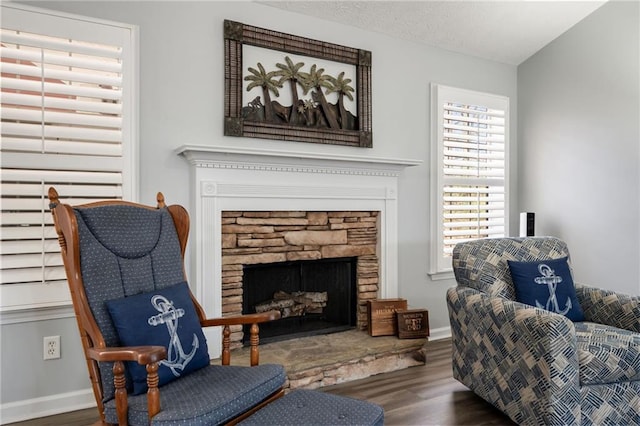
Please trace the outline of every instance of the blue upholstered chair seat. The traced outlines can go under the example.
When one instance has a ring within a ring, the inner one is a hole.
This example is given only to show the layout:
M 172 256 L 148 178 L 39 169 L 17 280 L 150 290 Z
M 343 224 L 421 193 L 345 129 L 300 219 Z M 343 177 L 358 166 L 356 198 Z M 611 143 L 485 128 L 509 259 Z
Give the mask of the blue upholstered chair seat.
M 584 385 L 604 384 L 640 380 L 640 334 L 611 326 L 590 322 L 574 323 L 576 332 L 580 383 Z
M 281 365 L 266 364 L 253 367 L 212 365 L 196 371 L 180 379 L 169 383 L 160 389 L 162 411 L 154 417 L 151 424 L 157 426 L 188 425 L 192 426 L 221 424 L 235 417 L 245 411 L 246 407 L 254 406 L 281 387 L 285 381 L 285 371 Z M 148 425 L 146 393 L 128 397 L 129 405 L 128 420 L 130 425 Z M 118 424 L 114 399 L 105 403 L 105 413 L 107 422 Z

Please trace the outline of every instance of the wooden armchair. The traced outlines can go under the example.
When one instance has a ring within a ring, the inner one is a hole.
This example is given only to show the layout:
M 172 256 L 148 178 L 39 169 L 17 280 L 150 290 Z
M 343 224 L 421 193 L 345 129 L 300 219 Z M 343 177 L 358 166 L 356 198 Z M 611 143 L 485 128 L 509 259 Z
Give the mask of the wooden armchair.
M 135 203 L 116 200 L 94 202 L 73 207 L 60 203 L 58 193 L 51 187 L 48 194 L 90 377 L 102 424 L 204 425 L 215 424 L 235 424 L 282 395 L 286 376 L 281 365 L 259 365 L 258 342 L 258 323 L 279 319 L 279 312 L 207 319 L 202 308 L 185 285 L 184 257 L 189 231 L 189 215 L 180 205 L 165 206 L 163 194 L 158 193 L 156 208 Z M 251 324 L 251 367 L 230 366 L 230 325 Z M 200 327 L 223 326 L 222 365 L 210 365 L 206 345 Z M 128 318 L 129 314 L 142 314 L 143 310 L 129 303 L 148 303 L 151 299 L 157 311 L 142 324 Z M 136 344 L 140 337 L 144 342 L 156 330 L 164 333 L 166 344 Z M 177 334 L 192 318 L 197 329 L 187 342 Z M 205 363 L 188 373 L 185 366 L 195 352 Z M 179 296 L 164 297 L 174 291 L 192 302 L 180 307 L 174 305 Z M 191 355 L 187 356 L 183 346 L 192 344 Z M 141 367 L 143 376 L 141 383 L 135 376 Z M 141 331 L 143 336 L 130 336 L 125 333 Z M 141 330 L 156 325 L 151 334 Z M 181 363 L 172 362 L 179 356 Z

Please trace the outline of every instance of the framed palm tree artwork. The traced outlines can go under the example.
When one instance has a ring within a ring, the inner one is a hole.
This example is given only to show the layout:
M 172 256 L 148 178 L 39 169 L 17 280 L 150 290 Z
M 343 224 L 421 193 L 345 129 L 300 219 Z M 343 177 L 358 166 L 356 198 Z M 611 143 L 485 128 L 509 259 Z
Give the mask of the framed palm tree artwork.
M 237 22 L 224 20 L 225 61 L 225 135 L 364 147 L 372 147 L 371 100 L 371 52 L 247 25 Z

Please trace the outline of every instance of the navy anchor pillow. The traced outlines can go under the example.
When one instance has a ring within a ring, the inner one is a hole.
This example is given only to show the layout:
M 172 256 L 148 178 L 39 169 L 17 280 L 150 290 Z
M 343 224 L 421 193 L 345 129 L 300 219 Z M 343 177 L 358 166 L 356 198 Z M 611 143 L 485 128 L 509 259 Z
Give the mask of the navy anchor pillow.
M 516 292 L 516 301 L 564 315 L 573 321 L 584 321 L 584 315 L 576 295 L 574 284 L 566 256 L 559 259 L 537 261 L 533 262 L 518 262 L 509 260 L 508 263 Z
M 167 347 L 167 359 L 160 362 L 158 372 L 160 386 L 209 364 L 208 349 L 186 281 L 163 289 L 106 302 L 109 311 L 122 345 L 127 346 L 155 345 Z M 133 394 L 140 394 L 147 391 L 146 372 L 145 366 L 134 362 L 127 362 L 128 371 L 133 381 Z

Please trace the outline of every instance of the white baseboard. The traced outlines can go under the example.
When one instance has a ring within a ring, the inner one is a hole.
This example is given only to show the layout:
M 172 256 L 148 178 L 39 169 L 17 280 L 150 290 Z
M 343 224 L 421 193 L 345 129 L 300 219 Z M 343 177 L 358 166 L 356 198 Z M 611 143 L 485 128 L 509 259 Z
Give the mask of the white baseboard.
M 47 416 L 94 407 L 96 404 L 92 389 L 90 388 L 83 390 L 70 392 L 8 403 L 0 404 L 0 424 L 4 424 L 27 420 Z
M 440 328 L 434 329 L 430 329 L 429 334 L 429 341 L 439 340 L 447 338 L 451 338 L 451 336 L 452 336 L 450 327 L 442 327 Z

